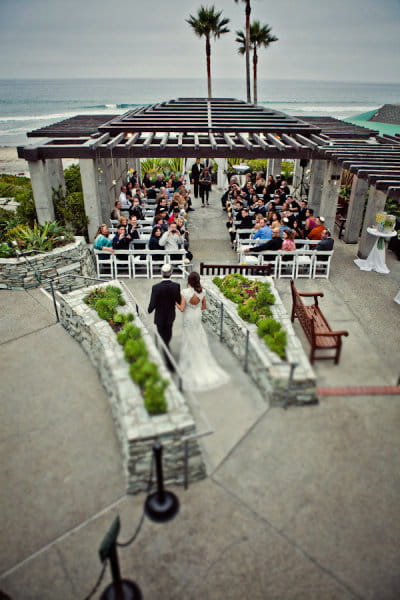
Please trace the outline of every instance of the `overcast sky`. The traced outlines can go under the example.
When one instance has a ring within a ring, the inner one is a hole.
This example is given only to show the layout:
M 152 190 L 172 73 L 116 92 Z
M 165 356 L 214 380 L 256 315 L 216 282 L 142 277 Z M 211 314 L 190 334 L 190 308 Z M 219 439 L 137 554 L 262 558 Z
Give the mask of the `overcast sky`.
M 212 77 L 242 77 L 244 58 L 236 53 L 235 30 L 244 28 L 244 3 L 231 0 L 87 0 L 0 0 L 0 78 L 135 77 L 205 77 L 205 40 L 197 38 L 185 20 L 191 14 L 195 15 L 201 4 L 208 6 L 213 4 L 229 18 L 231 31 L 212 44 Z M 252 0 L 252 18 L 271 26 L 279 41 L 260 51 L 259 78 L 285 78 L 380 82 L 400 82 L 400 0 L 261 0 Z

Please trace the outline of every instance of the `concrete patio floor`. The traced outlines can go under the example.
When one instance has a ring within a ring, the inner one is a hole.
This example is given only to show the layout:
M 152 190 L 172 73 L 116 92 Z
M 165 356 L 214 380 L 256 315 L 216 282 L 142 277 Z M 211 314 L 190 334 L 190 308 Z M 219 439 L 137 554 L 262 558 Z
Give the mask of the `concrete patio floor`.
M 232 386 L 197 398 L 215 431 L 203 441 L 209 469 L 209 478 L 186 489 L 174 488 L 182 506 L 175 520 L 162 525 L 145 520 L 135 543 L 119 551 L 122 575 L 139 583 L 145 599 L 189 600 L 202 597 L 208 600 L 270 599 L 283 600 L 338 599 L 397 600 L 400 596 L 400 479 L 400 396 L 355 396 L 321 397 L 319 406 L 271 409 L 216 340 L 211 339 L 215 355 L 232 376 Z M 0 295 L 0 358 L 1 362 L 0 485 L 0 589 L 16 600 L 82 600 L 93 587 L 101 568 L 97 550 L 116 513 L 121 516 L 120 542 L 130 538 L 142 514 L 145 495 L 126 496 L 118 444 L 106 397 L 93 368 L 80 346 L 55 322 L 52 306 L 40 291 L 10 292 L 1 290 Z M 320 304 L 332 326 L 348 329 L 340 365 L 322 361 L 315 365 L 319 386 L 395 384 L 399 376 L 400 306 L 392 301 L 400 286 L 400 262 L 388 252 L 389 276 L 362 272 L 354 265 L 355 247 L 336 240 L 330 280 L 299 280 L 299 289 L 325 292 Z M 210 209 L 197 208 L 190 216 L 191 246 L 196 260 L 229 262 L 234 259 L 216 193 Z M 137 281 L 128 283 L 143 305 L 147 302 L 151 282 Z M 281 280 L 275 283 L 287 308 L 290 304 L 289 282 Z M 111 577 L 108 570 L 94 598 L 98 598 Z M 179 326 L 177 322 L 173 347 L 175 355 L 179 349 Z M 210 223 L 205 213 L 215 217 Z

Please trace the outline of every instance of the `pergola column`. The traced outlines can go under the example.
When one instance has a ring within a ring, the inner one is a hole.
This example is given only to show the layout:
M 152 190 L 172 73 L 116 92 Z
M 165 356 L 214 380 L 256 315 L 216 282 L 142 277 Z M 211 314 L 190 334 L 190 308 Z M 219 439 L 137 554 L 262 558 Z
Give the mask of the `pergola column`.
M 80 159 L 80 168 L 83 191 L 85 210 L 85 212 L 89 220 L 88 229 L 89 239 L 92 241 L 99 225 L 103 222 L 103 219 L 101 203 L 99 198 L 98 181 L 98 173 L 96 160 L 90 159 Z
M 344 243 L 357 243 L 361 229 L 363 214 L 368 188 L 368 184 L 367 180 L 361 179 L 354 175 L 352 185 L 348 208 L 346 224 L 343 237 Z
M 115 200 L 119 197 L 120 193 L 120 189 L 122 185 L 126 185 L 127 181 L 127 173 L 126 158 L 121 158 L 115 159 L 114 157 L 113 161 L 113 165 L 115 184 L 114 190 Z
M 31 180 L 33 194 L 38 221 L 41 224 L 47 221 L 54 221 L 55 219 L 54 207 L 52 198 L 51 187 L 49 181 L 48 171 L 44 160 L 39 160 L 35 161 L 27 161 L 29 169 Z
M 65 187 L 65 183 L 64 172 L 63 168 L 62 159 L 46 159 L 45 163 L 46 165 L 51 196 L 52 196 L 54 190 L 58 190 L 60 186 L 64 194 L 66 190 Z
M 292 188 L 293 190 L 298 189 L 300 189 L 300 186 L 303 169 L 300 164 L 300 159 L 295 159 L 294 162 L 293 177 L 292 184 Z
M 268 164 L 271 163 L 271 169 L 269 173 L 267 174 L 270 174 L 274 176 L 275 179 L 276 175 L 281 175 L 281 173 L 282 159 L 276 158 L 272 159 L 270 159 Z
M 333 231 L 337 209 L 338 199 L 342 174 L 342 167 L 336 162 L 331 160 L 327 163 L 326 172 L 326 176 L 322 191 L 320 207 L 316 214 L 319 214 L 325 217 L 325 223 L 327 228 Z
M 228 166 L 228 162 L 226 158 L 217 158 L 215 160 L 218 166 L 217 177 L 217 188 L 221 190 L 226 188 L 228 184 L 227 173 Z
M 94 161 L 97 173 L 97 185 L 100 207 L 102 218 L 101 222 L 108 223 L 110 218 L 110 214 L 114 204 L 114 186 L 112 180 L 112 164 L 110 158 L 101 158 Z
M 366 258 L 371 250 L 376 238 L 374 238 L 367 233 L 367 227 L 374 226 L 376 219 L 376 213 L 384 210 L 387 199 L 387 193 L 383 191 L 377 190 L 375 186 L 371 185 L 365 213 L 363 227 L 358 250 L 358 256 L 361 258 Z
M 310 184 L 308 196 L 308 206 L 313 209 L 316 216 L 320 211 L 321 198 L 325 179 L 326 179 L 327 162 L 324 160 L 318 160 L 314 159 L 311 163 L 311 171 Z

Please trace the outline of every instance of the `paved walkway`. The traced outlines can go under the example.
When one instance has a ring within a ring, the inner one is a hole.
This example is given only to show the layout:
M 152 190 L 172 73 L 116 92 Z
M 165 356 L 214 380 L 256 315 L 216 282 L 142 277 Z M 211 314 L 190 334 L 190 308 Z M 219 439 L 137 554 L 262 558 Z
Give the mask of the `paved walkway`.
M 216 432 L 203 440 L 210 474 L 207 480 L 190 486 L 189 490 L 175 489 L 182 505 L 178 516 L 168 524 L 158 525 L 146 520 L 135 543 L 120 552 L 122 574 L 140 584 L 144 598 L 230 600 L 249 598 L 253 600 L 334 599 L 396 600 L 400 595 L 399 502 L 400 488 L 399 395 L 373 395 L 322 396 L 319 406 L 272 410 L 243 377 L 229 354 L 212 339 L 214 353 L 233 376 L 231 388 L 197 398 Z M 89 592 L 101 568 L 96 550 L 116 513 L 122 517 L 121 542 L 131 536 L 142 513 L 144 496 L 126 496 L 118 447 L 107 400 L 90 363 L 75 341 L 55 322 L 51 306 L 37 289 L 29 293 L 0 291 L 0 343 L 1 377 L 0 472 L 0 588 L 15 600 L 82 599 Z M 354 248 L 337 241 L 330 281 L 300 281 L 299 288 L 324 290 L 323 308 L 332 324 L 349 329 L 340 366 L 322 362 L 315 364 L 320 387 L 375 385 L 396 385 L 399 374 L 399 307 L 392 300 L 400 287 L 400 263 L 388 254 L 389 276 L 361 272 L 353 265 Z M 191 245 L 196 260 L 229 261 L 233 258 L 218 200 L 213 198 L 214 206 L 191 213 Z M 131 282 L 135 292 L 146 302 L 149 283 Z M 288 280 L 276 282 L 285 304 L 290 305 Z M 177 323 L 173 351 L 179 351 L 179 327 Z M 110 580 L 108 570 L 95 598 Z M 209 224 L 206 212 L 217 217 Z

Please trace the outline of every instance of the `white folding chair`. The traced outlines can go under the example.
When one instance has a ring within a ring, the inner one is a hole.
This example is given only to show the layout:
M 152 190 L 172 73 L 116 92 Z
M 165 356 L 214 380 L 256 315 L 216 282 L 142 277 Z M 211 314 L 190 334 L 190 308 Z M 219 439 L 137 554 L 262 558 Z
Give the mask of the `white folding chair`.
M 151 278 L 161 277 L 161 268 L 166 261 L 166 258 L 168 253 L 164 250 L 149 250 L 148 257 L 150 277 Z
M 296 253 L 295 264 L 296 262 L 295 271 L 295 278 L 311 278 L 312 274 L 314 255 L 314 251 L 310 250 L 297 250 Z
M 114 271 L 116 278 L 132 278 L 132 273 L 130 255 L 131 250 L 116 250 L 113 255 Z
M 315 251 L 315 257 L 314 255 L 312 278 L 329 278 L 330 267 L 331 261 L 333 254 L 333 250 L 329 251 Z
M 280 257 L 280 250 L 274 251 L 268 250 L 264 250 L 266 251 L 259 253 L 260 259 L 259 265 L 264 265 L 269 264 L 272 269 L 271 277 L 277 278 L 278 272 L 278 268 Z
M 173 268 L 173 273 L 179 273 L 179 275 L 175 275 L 184 278 L 186 274 L 186 267 L 188 266 L 185 262 L 186 256 L 186 252 L 183 248 L 182 250 L 174 251 L 166 255 L 166 262 L 170 264 Z
M 136 249 L 134 250 L 130 250 L 130 254 L 131 270 L 133 278 L 150 278 L 150 268 L 149 249 Z
M 108 278 L 113 279 L 114 277 L 114 264 L 111 253 L 106 253 L 100 250 L 94 250 L 97 274 L 97 278 L 104 279 Z
M 295 251 L 281 251 L 279 258 L 277 278 L 289 278 L 293 279 L 295 275 L 296 264 L 296 260 L 297 252 Z

